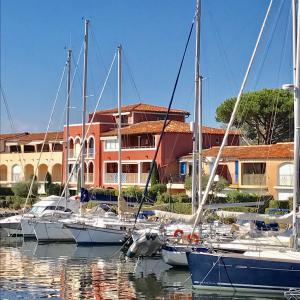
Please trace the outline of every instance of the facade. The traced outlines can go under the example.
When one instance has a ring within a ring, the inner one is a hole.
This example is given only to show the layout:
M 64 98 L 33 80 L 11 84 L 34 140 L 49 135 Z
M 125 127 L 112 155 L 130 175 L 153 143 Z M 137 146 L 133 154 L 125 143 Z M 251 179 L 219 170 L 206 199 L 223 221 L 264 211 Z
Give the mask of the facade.
M 66 170 L 66 142 L 66 126 L 63 132 L 53 132 L 48 134 L 44 148 L 40 156 L 44 137 L 44 133 L 20 134 L 8 134 L 0 136 L 0 184 L 9 186 L 21 180 L 29 180 L 35 173 L 39 182 L 43 182 L 47 171 L 51 174 L 53 182 L 66 182 L 68 177 L 70 189 L 77 189 L 81 166 L 80 161 L 81 157 L 80 152 L 82 145 L 82 124 L 70 124 L 69 133 L 68 174 Z M 122 173 L 122 186 L 129 186 L 133 185 L 144 186 L 147 179 L 153 157 L 158 146 L 167 108 L 147 104 L 139 103 L 122 107 L 121 149 Z M 86 127 L 86 136 L 84 157 L 85 161 L 84 171 L 85 179 L 84 186 L 91 188 L 97 187 L 112 188 L 118 188 L 118 140 L 117 135 L 118 113 L 116 108 L 105 110 L 97 111 L 94 116 L 93 121 L 90 113 Z M 156 161 L 160 176 L 160 181 L 164 183 L 180 178 L 181 172 L 179 165 L 179 158 L 192 152 L 192 131 L 189 123 L 184 122 L 189 115 L 187 111 L 172 108 L 166 128 L 161 140 Z M 203 139 L 203 148 L 209 148 L 220 145 L 226 130 L 208 127 L 203 127 L 202 135 Z M 232 131 L 229 136 L 229 145 L 239 145 L 239 133 Z M 36 166 L 40 158 L 40 164 Z
M 225 147 L 217 169 L 217 175 L 224 177 L 229 183 L 231 187 L 243 191 L 261 194 L 271 194 L 276 200 L 286 200 L 293 195 L 293 143 L 277 143 L 279 144 L 267 145 L 243 146 L 229 146 Z M 206 174 L 209 174 L 220 147 L 214 147 L 203 151 L 203 166 Z M 190 156 L 181 157 L 181 163 L 192 160 Z
M 38 181 L 42 184 L 45 180 L 46 173 L 49 172 L 54 183 L 62 183 L 62 162 L 63 140 L 63 132 L 49 132 L 46 139 L 44 146 L 42 147 L 45 135 L 45 133 L 31 133 L 9 134 L 0 134 L 0 184 L 6 186 L 10 186 L 14 183 L 25 180 L 29 181 L 35 173 Z
M 137 185 L 141 186 L 145 185 L 152 159 L 157 148 L 167 108 L 147 104 L 139 103 L 122 107 L 121 151 L 122 169 L 122 182 L 123 186 Z M 97 111 L 94 117 L 93 122 L 86 125 L 87 135 L 85 159 L 85 185 L 89 187 L 95 187 L 116 188 L 118 184 L 118 140 L 117 135 L 118 113 L 117 108 L 112 109 Z M 179 165 L 178 158 L 192 151 L 192 132 L 190 128 L 190 124 L 185 122 L 186 118 L 190 114 L 184 110 L 172 109 L 169 116 L 169 120 L 164 134 L 161 143 L 156 161 L 158 166 L 161 182 L 168 182 L 169 177 L 179 177 Z M 81 146 L 82 130 L 81 124 L 74 124 L 70 126 L 70 132 L 69 145 L 70 149 L 69 156 L 69 172 L 74 168 L 79 171 L 78 155 Z M 209 148 L 220 144 L 225 131 L 222 129 L 203 127 L 203 143 L 205 148 Z M 230 137 L 230 144 L 239 145 L 239 133 L 233 131 Z M 70 183 L 70 187 L 75 188 L 78 175 L 74 174 L 71 178 Z M 92 115 L 89 115 L 89 122 L 91 121 Z M 64 136 L 66 136 L 66 130 L 64 130 Z M 65 153 L 63 156 L 65 161 Z

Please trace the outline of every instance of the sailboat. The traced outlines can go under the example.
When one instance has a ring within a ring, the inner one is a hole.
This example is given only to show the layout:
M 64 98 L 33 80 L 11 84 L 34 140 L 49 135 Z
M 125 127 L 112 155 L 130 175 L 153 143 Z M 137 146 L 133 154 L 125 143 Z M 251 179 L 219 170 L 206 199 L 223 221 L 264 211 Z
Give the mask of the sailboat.
M 193 287 L 203 289 L 226 290 L 234 293 L 238 291 L 245 292 L 250 292 L 259 290 L 260 293 L 282 293 L 291 289 L 300 289 L 300 254 L 298 244 L 298 220 L 297 213 L 299 209 L 299 157 L 300 135 L 299 94 L 300 84 L 300 16 L 299 1 L 292 1 L 293 5 L 293 9 L 294 67 L 295 71 L 293 88 L 294 94 L 294 112 L 295 116 L 294 149 L 294 183 L 293 206 L 293 237 L 292 241 L 293 245 L 293 249 L 259 249 L 255 251 L 245 251 L 239 254 L 228 251 L 215 250 L 204 252 L 193 252 L 187 253 L 189 267 L 192 279 Z M 195 223 L 200 219 L 202 211 L 202 203 L 201 203 Z M 269 13 L 272 4 L 271 0 L 268 10 Z M 219 162 L 216 160 L 215 165 Z

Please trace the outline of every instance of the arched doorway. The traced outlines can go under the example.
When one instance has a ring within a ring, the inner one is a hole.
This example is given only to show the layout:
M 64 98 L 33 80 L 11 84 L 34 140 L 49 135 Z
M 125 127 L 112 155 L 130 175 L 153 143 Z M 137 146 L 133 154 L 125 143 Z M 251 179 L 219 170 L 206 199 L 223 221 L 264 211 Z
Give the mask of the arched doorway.
M 5 165 L 0 165 L 0 181 L 7 181 L 7 166 Z
M 52 181 L 55 182 L 62 182 L 62 165 L 60 164 L 55 164 L 52 168 Z
M 45 180 L 46 174 L 48 170 L 48 166 L 46 164 L 42 164 L 38 166 L 38 181 L 40 181 L 44 182 Z
M 24 170 L 25 174 L 24 175 L 25 181 L 29 181 L 31 180 L 33 175 L 34 175 L 34 169 L 33 165 L 29 164 L 28 164 L 26 165 L 25 166 Z

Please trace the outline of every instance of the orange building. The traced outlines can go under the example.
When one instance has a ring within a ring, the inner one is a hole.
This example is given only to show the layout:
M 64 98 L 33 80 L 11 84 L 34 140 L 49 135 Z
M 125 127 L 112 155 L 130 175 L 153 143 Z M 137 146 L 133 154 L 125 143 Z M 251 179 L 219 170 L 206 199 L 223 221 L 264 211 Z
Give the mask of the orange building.
M 229 182 L 230 187 L 244 191 L 259 194 L 271 194 L 277 200 L 286 200 L 293 195 L 293 147 L 293 143 L 276 143 L 278 144 L 266 145 L 240 146 L 229 146 L 225 147 L 217 169 L 217 175 L 224 177 Z M 206 172 L 208 175 L 219 150 L 219 147 L 214 147 L 203 151 L 204 163 Z
M 167 108 L 147 104 L 139 103 L 122 107 L 121 113 L 122 121 L 121 137 L 122 169 L 122 181 L 123 185 L 145 185 L 152 159 L 156 150 Z M 96 112 L 93 123 L 86 124 L 87 136 L 85 158 L 85 185 L 91 187 L 117 187 L 118 181 L 118 140 L 117 135 L 118 113 L 117 108 Z M 156 161 L 159 169 L 161 182 L 167 182 L 170 176 L 175 176 L 179 174 L 179 165 L 178 158 L 192 151 L 192 132 L 190 128 L 190 124 L 184 121 L 190 115 L 187 111 L 176 109 L 171 109 L 168 122 L 162 141 Z M 72 124 L 70 127 L 70 134 L 69 143 L 70 147 L 69 160 L 69 172 L 76 163 L 78 171 L 79 166 L 77 158 L 81 146 L 82 124 Z M 220 144 L 225 131 L 222 129 L 203 127 L 203 147 L 206 148 Z M 239 133 L 233 131 L 229 138 L 231 144 L 239 145 Z M 76 187 L 77 176 L 75 173 L 71 179 L 70 186 Z M 89 114 L 89 122 L 90 122 L 93 114 Z M 66 136 L 66 127 L 64 131 L 64 136 Z M 65 161 L 66 155 L 63 155 Z

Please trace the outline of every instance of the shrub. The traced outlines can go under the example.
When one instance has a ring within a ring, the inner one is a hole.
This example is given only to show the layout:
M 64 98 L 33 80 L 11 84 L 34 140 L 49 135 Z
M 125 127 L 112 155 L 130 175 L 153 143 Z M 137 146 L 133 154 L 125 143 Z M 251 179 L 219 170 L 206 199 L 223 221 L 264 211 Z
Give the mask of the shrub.
M 175 203 L 191 203 L 191 201 L 189 197 L 184 193 L 177 193 L 179 194 L 175 194 L 172 196 L 174 204 Z
M 159 183 L 157 184 L 151 185 L 151 186 L 148 191 L 148 195 L 152 200 L 156 200 L 157 196 L 160 194 L 162 194 L 166 192 L 167 190 L 167 186 L 165 184 L 161 184 Z
M 9 196 L 14 195 L 14 194 L 11 188 L 9 187 L 4 187 L 0 186 L 0 195 L 3 196 Z
M 165 192 L 163 193 L 162 193 L 158 195 L 157 196 L 156 201 L 158 204 L 161 203 L 173 203 L 174 199 L 173 199 L 172 195 L 168 194 L 170 193 Z
M 123 195 L 128 197 L 132 197 L 138 200 L 140 200 L 142 199 L 143 191 L 140 187 L 136 186 L 129 186 L 131 187 L 124 188 L 122 191 Z
M 150 181 L 151 186 L 158 184 L 160 182 L 159 179 L 159 174 L 156 161 L 153 162 L 154 166 L 151 176 Z
M 55 195 L 60 196 L 62 192 L 64 189 L 64 185 L 56 184 L 52 183 L 48 185 L 46 193 L 48 194 L 46 195 Z
M 184 188 L 189 191 L 193 190 L 192 189 L 192 177 L 190 176 L 186 176 L 185 179 Z
M 24 182 L 19 182 L 14 184 L 12 187 L 12 191 L 13 191 L 15 196 L 23 197 L 27 197 L 30 188 L 31 182 L 27 182 L 23 181 Z M 32 191 L 32 196 L 36 196 L 38 191 L 38 184 L 37 182 L 33 182 Z

